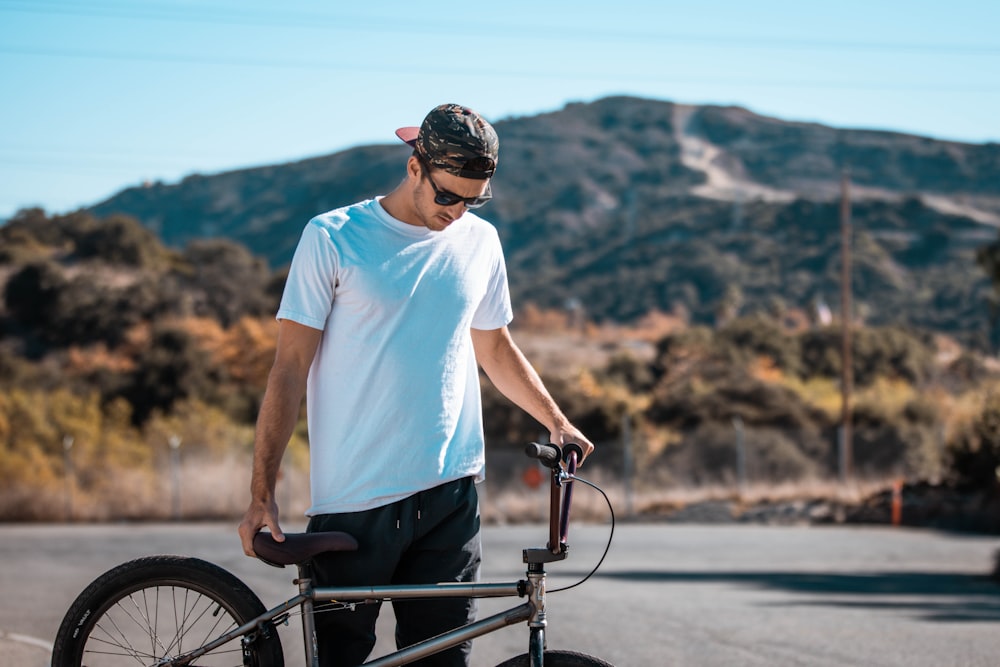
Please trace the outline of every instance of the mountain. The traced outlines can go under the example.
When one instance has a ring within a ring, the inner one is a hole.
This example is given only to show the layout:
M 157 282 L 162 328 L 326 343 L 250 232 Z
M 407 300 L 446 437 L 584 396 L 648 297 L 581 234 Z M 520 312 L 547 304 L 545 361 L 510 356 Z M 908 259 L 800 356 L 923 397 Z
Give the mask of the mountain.
M 992 334 L 990 281 L 975 263 L 975 249 L 995 239 L 1000 222 L 1000 145 L 957 143 L 898 133 L 836 128 L 764 117 L 738 107 L 699 106 L 615 96 L 535 116 L 504 119 L 495 124 L 501 139 L 501 162 L 493 186 L 495 199 L 482 213 L 496 225 L 504 241 L 515 300 L 560 308 L 573 303 L 597 319 L 635 320 L 651 310 L 684 311 L 695 321 L 711 321 L 725 310 L 809 308 L 821 302 L 836 308 L 839 293 L 840 239 L 839 191 L 842 174 L 849 173 L 854 261 L 853 285 L 859 316 L 872 323 L 901 323 L 949 333 L 968 342 L 986 345 Z M 238 240 L 279 268 L 288 262 L 304 223 L 316 213 L 391 190 L 402 177 L 408 146 L 392 144 L 362 147 L 293 163 L 187 178 L 175 185 L 156 184 L 126 190 L 90 209 L 98 217 L 120 212 L 135 217 L 173 246 L 213 235 Z

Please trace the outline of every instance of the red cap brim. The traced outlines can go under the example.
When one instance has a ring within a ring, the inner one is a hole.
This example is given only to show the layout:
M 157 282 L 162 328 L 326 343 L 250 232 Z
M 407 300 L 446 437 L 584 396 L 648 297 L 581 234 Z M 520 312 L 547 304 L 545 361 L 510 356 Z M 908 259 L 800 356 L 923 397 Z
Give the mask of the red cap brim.
M 395 133 L 401 140 L 411 146 L 415 146 L 416 141 L 419 133 L 419 127 L 404 127 L 396 130 Z

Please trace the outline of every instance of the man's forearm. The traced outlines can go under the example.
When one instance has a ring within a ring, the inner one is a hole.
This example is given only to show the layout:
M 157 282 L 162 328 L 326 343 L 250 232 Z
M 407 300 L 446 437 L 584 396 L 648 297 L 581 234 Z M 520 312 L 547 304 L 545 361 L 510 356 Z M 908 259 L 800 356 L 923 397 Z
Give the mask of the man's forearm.
M 271 374 L 258 417 L 256 428 L 251 489 L 252 498 L 257 501 L 267 501 L 273 498 L 278 473 L 283 455 L 297 422 L 304 388 L 300 380 L 279 371 Z
M 498 390 L 514 403 L 549 429 L 553 444 L 563 445 L 571 441 L 583 448 L 583 460 L 594 450 L 594 446 L 585 435 L 573 426 L 550 395 L 540 377 L 514 342 L 504 326 L 496 331 L 471 330 L 477 360 Z
M 567 427 L 569 422 L 547 390 L 538 374 L 505 330 L 498 332 L 476 332 L 473 339 L 477 341 L 476 353 L 478 361 L 492 382 L 502 394 L 546 427 L 555 432 Z
M 305 393 L 309 369 L 323 332 L 283 319 L 279 326 L 276 356 L 268 380 L 256 426 L 254 449 L 253 472 L 251 484 L 252 502 L 272 501 L 281 460 L 298 420 L 302 399 Z

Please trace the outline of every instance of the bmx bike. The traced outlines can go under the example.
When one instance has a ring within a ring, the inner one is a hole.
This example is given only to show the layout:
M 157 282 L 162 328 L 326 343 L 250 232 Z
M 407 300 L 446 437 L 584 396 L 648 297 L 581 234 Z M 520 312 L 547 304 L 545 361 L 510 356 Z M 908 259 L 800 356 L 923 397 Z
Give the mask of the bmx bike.
M 572 443 L 561 449 L 555 445 L 531 443 L 525 451 L 550 469 L 549 538 L 545 547 L 523 549 L 522 560 L 527 566 L 525 580 L 500 583 L 453 583 L 335 588 L 313 586 L 309 561 L 320 552 L 357 549 L 357 540 L 343 532 L 285 534 L 285 542 L 276 542 L 266 531 L 256 535 L 253 546 L 258 558 L 274 566 L 296 565 L 298 594 L 268 611 L 248 585 L 223 568 L 198 558 L 175 556 L 150 556 L 129 561 L 96 578 L 75 600 L 62 621 L 54 645 L 52 667 L 185 666 L 220 667 L 224 666 L 281 667 L 285 660 L 277 628 L 296 613 L 301 617 L 306 665 L 317 666 L 314 614 L 353 609 L 360 605 L 403 599 L 520 597 L 526 601 L 514 607 L 364 663 L 368 667 L 396 667 L 429 656 L 475 638 L 518 623 L 526 623 L 529 631 L 528 652 L 500 663 L 502 667 L 611 667 L 599 658 L 572 651 L 546 650 L 546 564 L 567 559 L 568 522 L 574 484 L 579 481 L 599 491 L 607 502 L 612 521 L 608 542 L 597 565 L 581 580 L 559 591 L 579 585 L 595 573 L 607 554 L 614 531 L 614 514 L 606 494 L 593 484 L 575 475 L 582 449 Z

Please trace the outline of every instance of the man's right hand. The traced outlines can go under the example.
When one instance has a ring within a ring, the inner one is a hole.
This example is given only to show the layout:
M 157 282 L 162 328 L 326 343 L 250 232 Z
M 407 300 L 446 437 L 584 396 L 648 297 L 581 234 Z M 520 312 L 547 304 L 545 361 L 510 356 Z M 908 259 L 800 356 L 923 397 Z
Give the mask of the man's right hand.
M 247 556 L 256 557 L 253 547 L 253 540 L 256 534 L 265 526 L 269 529 L 275 541 L 284 542 L 284 535 L 280 528 L 278 520 L 278 508 L 276 503 L 272 501 L 268 503 L 252 501 L 246 512 L 238 530 L 241 540 L 244 552 Z
M 254 456 L 250 490 L 250 504 L 239 527 L 239 533 L 245 554 L 254 558 L 253 538 L 264 527 L 269 529 L 275 541 L 281 542 L 285 539 L 278 522 L 278 507 L 274 497 L 282 456 L 296 425 L 302 400 L 305 393 L 309 370 L 323 332 L 283 318 L 279 324 L 275 361 L 269 374 L 267 385 L 258 416 L 254 442 Z

